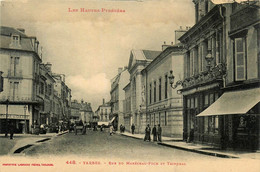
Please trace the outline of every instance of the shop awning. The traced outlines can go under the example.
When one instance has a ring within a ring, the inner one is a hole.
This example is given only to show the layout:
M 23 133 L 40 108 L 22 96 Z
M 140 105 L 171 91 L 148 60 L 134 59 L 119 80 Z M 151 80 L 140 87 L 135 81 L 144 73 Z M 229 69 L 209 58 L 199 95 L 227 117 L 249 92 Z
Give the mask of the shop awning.
M 198 117 L 208 116 L 221 115 L 240 114 L 245 114 L 252 108 L 260 101 L 260 88 L 254 88 L 256 89 L 251 89 L 236 91 L 225 92 L 221 97 L 210 106 L 202 112 L 201 113 L 196 116 Z
M 117 117 L 113 117 L 110 121 L 111 124 L 115 119 Z

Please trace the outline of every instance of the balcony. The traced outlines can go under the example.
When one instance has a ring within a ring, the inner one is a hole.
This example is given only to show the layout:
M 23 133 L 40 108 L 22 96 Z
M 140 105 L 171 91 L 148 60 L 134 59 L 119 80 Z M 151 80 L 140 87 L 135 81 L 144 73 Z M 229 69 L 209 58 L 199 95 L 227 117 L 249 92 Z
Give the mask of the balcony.
M 22 79 L 22 77 L 23 79 L 22 70 L 13 71 L 15 70 L 8 70 L 7 78 L 8 77 L 9 78 L 18 79 Z
M 200 85 L 212 82 L 219 80 L 222 80 L 223 76 L 226 75 L 226 65 L 220 63 L 211 69 L 211 70 L 200 73 L 191 77 L 185 78 L 182 82 L 183 89 L 188 88 L 194 87 Z
M 13 96 L 9 96 L 8 94 L 8 96 L 4 95 L 0 96 L 0 103 L 3 102 L 4 102 L 8 99 L 10 101 L 11 105 L 12 103 L 17 104 L 22 103 L 20 104 L 27 103 L 37 103 L 42 102 L 42 100 L 38 98 L 31 95 L 26 94 L 22 94 L 22 95 Z

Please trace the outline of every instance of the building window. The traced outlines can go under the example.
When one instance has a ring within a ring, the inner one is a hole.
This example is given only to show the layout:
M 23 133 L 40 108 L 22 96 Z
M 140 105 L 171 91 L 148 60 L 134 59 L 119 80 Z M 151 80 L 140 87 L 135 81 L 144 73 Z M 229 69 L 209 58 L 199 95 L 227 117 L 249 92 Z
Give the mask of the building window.
M 156 117 L 154 112 L 154 117 L 153 123 L 155 126 L 156 122 L 156 118 L 155 117 Z
M 209 124 L 208 121 L 208 117 L 204 117 L 204 133 L 208 133 L 208 128 Z
M 13 35 L 12 38 L 12 42 L 14 46 L 18 46 L 19 44 L 19 36 L 17 35 Z
M 159 80 L 159 101 L 161 101 L 161 77 Z
M 191 76 L 190 71 L 190 60 L 191 56 L 190 58 L 190 53 L 188 50 L 187 55 L 187 63 L 186 67 L 187 77 L 190 77 Z
M 152 84 L 150 84 L 150 95 L 149 93 L 150 97 L 149 96 L 150 99 L 150 105 L 152 102 Z
M 161 115 L 159 111 L 159 123 L 157 124 L 161 124 Z
M 213 93 L 209 95 L 209 104 L 212 104 L 214 101 L 214 94 Z
M 156 80 L 154 83 L 154 102 L 156 102 Z
M 245 44 L 245 39 L 241 38 L 236 38 L 235 41 L 235 77 L 236 81 L 241 81 L 246 79 L 246 61 Z
M 209 101 L 208 94 L 207 94 L 205 95 L 204 96 L 204 107 L 207 107 L 209 105 Z
M 168 89 L 168 77 L 169 76 L 165 75 L 165 99 L 167 99 Z
M 218 133 L 219 129 L 218 120 L 219 122 L 218 117 L 219 116 L 214 116 L 214 125 L 215 123 L 214 129 L 214 133 Z
M 164 117 L 164 123 L 166 127 L 167 124 L 167 112 L 165 110 Z
M 44 94 L 44 83 L 41 82 L 40 85 L 40 94 Z

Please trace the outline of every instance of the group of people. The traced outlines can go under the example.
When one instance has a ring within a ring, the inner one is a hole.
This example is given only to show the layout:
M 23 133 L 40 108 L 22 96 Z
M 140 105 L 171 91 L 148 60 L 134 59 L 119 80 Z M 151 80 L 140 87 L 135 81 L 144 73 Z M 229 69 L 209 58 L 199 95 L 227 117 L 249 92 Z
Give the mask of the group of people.
M 78 132 L 78 130 L 80 130 L 82 131 L 82 135 L 85 135 L 87 130 L 87 124 L 85 121 L 84 123 L 80 120 L 78 124 L 75 123 L 74 126 L 74 132 L 76 136 Z M 79 126 L 79 128 L 76 127 Z
M 160 124 L 159 124 L 156 126 L 155 124 L 152 130 L 153 140 L 153 141 L 157 141 L 161 142 L 162 141 L 161 137 L 162 131 L 162 127 L 161 129 Z M 151 141 L 151 137 L 150 136 L 151 132 L 151 128 L 150 128 L 149 124 L 148 124 L 145 130 L 145 134 L 144 141 Z

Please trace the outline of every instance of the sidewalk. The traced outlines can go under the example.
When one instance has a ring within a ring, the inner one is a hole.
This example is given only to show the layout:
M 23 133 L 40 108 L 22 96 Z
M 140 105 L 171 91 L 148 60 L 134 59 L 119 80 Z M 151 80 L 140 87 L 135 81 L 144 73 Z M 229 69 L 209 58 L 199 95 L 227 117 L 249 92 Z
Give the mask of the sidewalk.
M 0 134 L 0 147 L 5 149 L 1 149 L 0 152 L 0 156 L 3 155 L 10 155 L 15 153 L 19 153 L 23 151 L 25 149 L 39 143 L 49 140 L 53 137 L 62 135 L 68 133 L 68 131 L 63 131 L 65 132 L 57 133 L 49 133 L 36 135 L 32 134 L 14 134 L 14 138 L 13 140 L 9 139 L 10 133 L 6 139 L 5 134 Z
M 227 150 L 221 150 L 215 147 L 206 145 L 190 143 L 183 142 L 181 138 L 180 138 L 162 137 L 162 142 L 155 142 L 159 145 L 161 145 L 174 148 L 188 151 L 193 152 L 214 156 L 225 158 L 238 158 L 255 159 L 260 160 L 260 152 L 239 151 Z M 117 133 L 125 136 L 137 139 L 139 139 L 143 140 L 144 138 L 144 134 L 133 134 L 126 132 L 124 133 Z

